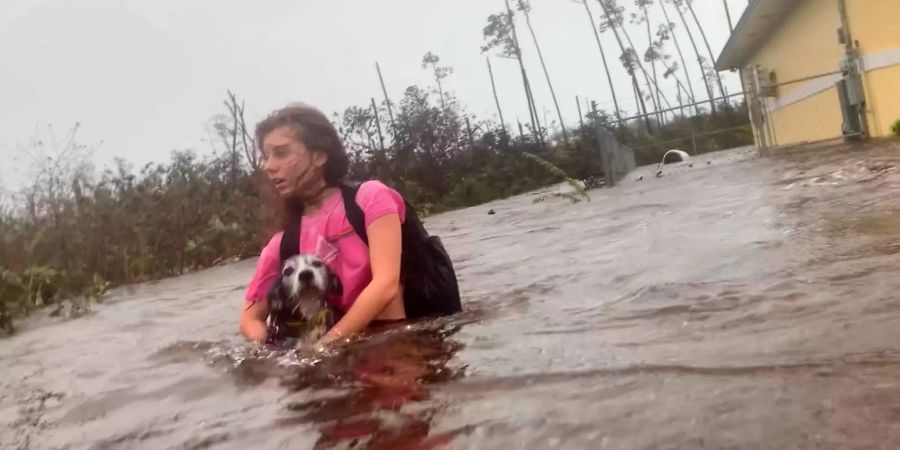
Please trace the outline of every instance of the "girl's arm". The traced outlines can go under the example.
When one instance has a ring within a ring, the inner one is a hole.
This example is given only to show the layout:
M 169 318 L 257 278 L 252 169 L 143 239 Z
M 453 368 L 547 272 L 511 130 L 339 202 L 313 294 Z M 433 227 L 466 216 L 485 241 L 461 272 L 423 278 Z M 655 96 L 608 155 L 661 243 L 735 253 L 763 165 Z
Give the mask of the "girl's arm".
M 280 273 L 281 265 L 279 251 L 281 239 L 281 233 L 277 233 L 261 251 L 255 272 L 248 287 L 239 320 L 239 330 L 243 336 L 250 340 L 262 342 L 267 339 L 267 320 L 269 313 L 268 300 L 268 291 Z
M 268 302 L 263 300 L 252 302 L 246 300 L 240 316 L 239 323 L 240 332 L 249 340 L 260 342 L 264 342 L 267 337 L 267 326 L 266 322 L 269 314 Z
M 372 222 L 367 229 L 372 276 L 372 281 L 361 293 L 341 320 L 321 339 L 319 343 L 326 343 L 364 330 L 384 309 L 392 300 L 396 299 L 400 289 L 400 271 L 402 247 L 401 222 L 399 214 L 393 213 L 384 216 Z

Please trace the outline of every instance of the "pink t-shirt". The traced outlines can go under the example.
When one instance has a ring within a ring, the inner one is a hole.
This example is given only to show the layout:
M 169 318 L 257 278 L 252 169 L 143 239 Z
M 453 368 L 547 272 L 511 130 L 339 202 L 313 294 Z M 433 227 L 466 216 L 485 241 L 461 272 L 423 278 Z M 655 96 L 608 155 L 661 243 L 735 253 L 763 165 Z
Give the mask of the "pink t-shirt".
M 301 222 L 300 253 L 318 255 L 340 279 L 343 286 L 343 296 L 335 306 L 346 312 L 372 278 L 368 246 L 356 235 L 347 219 L 341 193 L 337 191 L 323 203 L 322 207 L 315 215 L 303 217 Z M 399 193 L 377 181 L 369 181 L 361 184 L 355 200 L 365 213 L 365 224 L 367 228 L 373 221 L 390 214 L 399 214 L 401 222 L 405 221 L 405 204 Z M 274 281 L 281 271 L 280 246 L 283 232 L 277 232 L 261 252 L 255 273 L 246 292 L 245 299 L 252 302 L 265 300 Z

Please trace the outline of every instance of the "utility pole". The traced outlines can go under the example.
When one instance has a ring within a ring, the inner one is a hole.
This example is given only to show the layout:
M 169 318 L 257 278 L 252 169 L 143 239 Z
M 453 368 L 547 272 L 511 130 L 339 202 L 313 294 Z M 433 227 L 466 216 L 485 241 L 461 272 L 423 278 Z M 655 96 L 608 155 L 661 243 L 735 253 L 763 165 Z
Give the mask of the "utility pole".
M 584 123 L 582 110 L 580 102 L 580 98 L 576 95 L 576 97 L 575 98 L 579 116 L 580 126 L 584 128 Z
M 395 126 L 394 115 L 392 109 L 392 105 L 387 92 L 382 74 L 379 63 L 376 61 L 376 68 L 387 106 L 389 116 L 391 123 L 392 129 L 396 130 L 396 124 Z
M 371 105 L 374 119 L 376 124 L 381 150 L 383 153 L 385 150 L 384 138 L 383 136 L 377 109 L 376 102 L 373 96 L 371 99 Z

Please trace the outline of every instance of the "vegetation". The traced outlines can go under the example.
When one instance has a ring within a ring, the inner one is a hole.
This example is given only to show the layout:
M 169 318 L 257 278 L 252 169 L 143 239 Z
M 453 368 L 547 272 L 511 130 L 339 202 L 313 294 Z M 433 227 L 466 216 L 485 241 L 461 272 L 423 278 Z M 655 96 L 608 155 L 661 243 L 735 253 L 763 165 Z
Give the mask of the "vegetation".
M 90 153 L 88 148 L 77 143 L 77 126 L 58 148 L 43 143 L 54 141 L 51 129 L 46 136 L 32 140 L 27 150 L 33 157 L 34 182 L 17 200 L 16 204 L 0 212 L 0 327 L 10 332 L 13 319 L 40 306 L 73 304 L 72 312 L 77 316 L 90 300 L 98 298 L 109 284 L 128 283 L 181 274 L 186 271 L 213 265 L 233 257 L 249 256 L 259 249 L 259 184 L 244 156 L 233 152 L 215 153 L 201 158 L 192 151 L 175 151 L 168 164 L 149 164 L 137 171 L 124 161 L 118 161 L 115 168 L 97 175 L 87 163 Z
M 638 25 L 651 43 L 647 50 L 636 49 L 625 24 L 625 7 L 615 0 L 586 0 L 582 2 L 599 49 L 606 76 L 596 78 L 609 86 L 615 107 L 611 113 L 600 109 L 594 101 L 576 128 L 564 122 L 532 20 L 539 15 L 526 0 L 505 1 L 505 10 L 486 19 L 483 50 L 518 62 L 530 118 L 515 129 L 504 121 L 489 58 L 488 68 L 500 123 L 473 116 L 445 86 L 454 69 L 441 64 L 440 56 L 428 51 L 422 58 L 421 68 L 428 71 L 435 86 L 406 88 L 398 103 L 390 101 L 382 78 L 383 102 L 351 107 L 333 117 L 351 157 L 351 179 L 379 179 L 396 188 L 424 215 L 479 204 L 561 182 L 569 183 L 572 193 L 539 195 L 538 202 L 556 195 L 574 202 L 589 199 L 586 189 L 598 186 L 603 169 L 595 136 L 596 127 L 604 126 L 633 148 L 638 164 L 656 164 L 666 150 L 679 147 L 693 154 L 753 143 L 746 107 L 712 99 L 713 78 L 686 21 L 685 13 L 695 18 L 689 0 L 636 0 L 631 25 Z M 78 124 L 58 143 L 52 127 L 42 131 L 20 149 L 31 157 L 32 185 L 7 200 L 0 199 L 0 330 L 13 331 L 13 320 L 41 306 L 52 305 L 54 314 L 78 316 L 110 286 L 172 276 L 256 254 L 273 231 L 274 220 L 264 205 L 272 193 L 261 171 L 256 147 L 244 117 L 244 104 L 229 91 L 221 114 L 212 119 L 216 139 L 211 152 L 173 151 L 169 161 L 137 168 L 119 159 L 112 168 L 99 173 L 90 163 L 92 148 L 77 141 Z M 529 31 L 559 119 L 555 126 L 540 122 L 517 31 L 517 20 Z M 635 110 L 645 114 L 629 119 L 615 95 L 601 35 L 611 30 L 623 69 L 629 75 L 635 95 Z M 677 10 L 701 68 L 709 99 L 697 99 L 680 46 L 665 6 L 667 2 Z M 654 36 L 648 10 L 657 1 L 667 17 Z M 674 79 L 681 105 L 671 105 L 659 85 Z M 681 67 L 665 54 L 665 43 L 671 40 L 678 50 Z M 600 11 L 596 21 L 588 3 L 595 1 Z M 709 102 L 707 110 L 695 102 Z
M 892 126 L 892 131 L 895 135 L 900 136 L 900 119 L 898 119 Z

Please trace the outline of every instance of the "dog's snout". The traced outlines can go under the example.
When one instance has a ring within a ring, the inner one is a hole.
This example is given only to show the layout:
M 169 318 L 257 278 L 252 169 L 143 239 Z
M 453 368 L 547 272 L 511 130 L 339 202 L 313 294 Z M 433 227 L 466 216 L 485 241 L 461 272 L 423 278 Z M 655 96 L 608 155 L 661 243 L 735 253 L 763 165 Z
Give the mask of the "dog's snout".
M 304 270 L 298 273 L 298 278 L 301 282 L 308 283 L 312 281 L 314 276 L 313 272 L 309 270 Z

